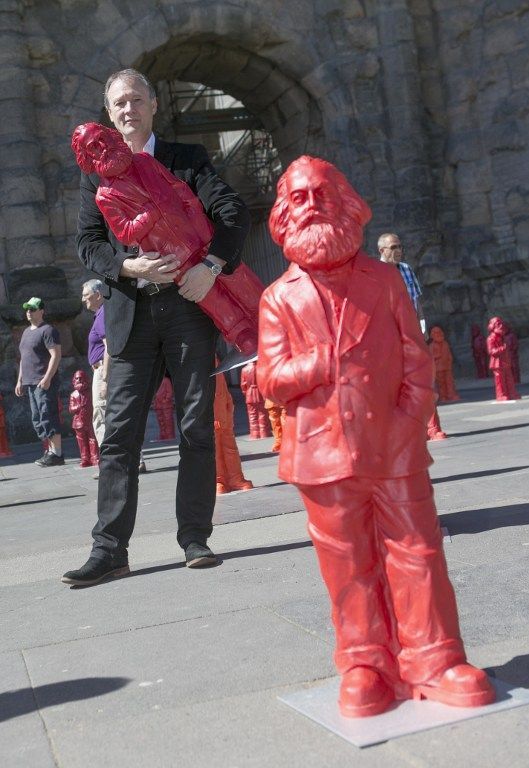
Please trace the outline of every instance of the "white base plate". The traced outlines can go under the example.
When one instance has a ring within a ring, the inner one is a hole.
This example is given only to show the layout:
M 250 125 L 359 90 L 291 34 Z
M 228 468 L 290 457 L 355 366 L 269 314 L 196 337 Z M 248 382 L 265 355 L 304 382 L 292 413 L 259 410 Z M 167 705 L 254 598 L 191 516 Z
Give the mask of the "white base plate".
M 279 700 L 360 748 L 369 746 L 406 735 L 529 704 L 529 690 L 524 688 L 515 688 L 511 685 L 495 679 L 490 679 L 497 692 L 497 702 L 486 706 L 471 708 L 452 707 L 440 703 L 424 700 L 419 701 L 407 700 L 396 703 L 392 708 L 381 714 L 372 717 L 360 718 L 345 718 L 340 714 L 337 702 L 339 691 L 340 678 L 336 677 L 323 684 L 292 693 L 279 696 Z

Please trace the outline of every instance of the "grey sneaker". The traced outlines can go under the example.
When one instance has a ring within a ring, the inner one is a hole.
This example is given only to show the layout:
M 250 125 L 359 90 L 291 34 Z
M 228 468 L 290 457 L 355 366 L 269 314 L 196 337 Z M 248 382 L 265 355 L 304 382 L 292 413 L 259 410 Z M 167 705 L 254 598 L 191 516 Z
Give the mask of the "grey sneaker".
M 209 547 L 196 542 L 192 542 L 186 546 L 185 550 L 186 566 L 192 568 L 209 567 L 217 564 L 218 560 L 216 556 Z
M 34 463 L 40 466 L 44 460 L 45 460 L 48 455 L 49 451 L 47 449 L 40 458 L 36 459 Z

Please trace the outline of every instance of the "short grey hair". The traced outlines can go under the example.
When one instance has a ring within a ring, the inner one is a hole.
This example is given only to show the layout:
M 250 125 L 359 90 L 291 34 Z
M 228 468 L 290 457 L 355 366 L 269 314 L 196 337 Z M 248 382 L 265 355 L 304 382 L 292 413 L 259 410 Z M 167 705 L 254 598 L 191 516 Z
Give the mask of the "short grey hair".
M 82 284 L 82 289 L 86 288 L 92 293 L 98 292 L 102 295 L 103 289 L 103 284 L 101 280 L 97 279 L 90 279 Z
M 396 237 L 400 237 L 395 233 L 382 233 L 378 239 L 377 246 L 379 249 L 383 247 L 385 247 L 385 243 L 387 242 L 388 238 Z
M 130 80 L 141 82 L 148 90 L 150 99 L 156 99 L 156 93 L 154 87 L 147 77 L 138 71 L 132 68 L 128 68 L 115 72 L 109 76 L 106 82 L 104 90 L 104 107 L 108 110 L 110 105 L 108 98 L 108 92 L 113 83 L 117 80 L 131 81 Z

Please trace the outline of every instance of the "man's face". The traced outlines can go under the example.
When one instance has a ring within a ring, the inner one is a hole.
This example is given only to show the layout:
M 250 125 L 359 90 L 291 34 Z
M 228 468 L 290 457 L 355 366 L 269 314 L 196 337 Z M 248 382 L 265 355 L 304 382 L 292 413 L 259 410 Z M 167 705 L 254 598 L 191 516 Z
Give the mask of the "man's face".
M 42 324 L 43 320 L 44 310 L 42 309 L 33 310 L 28 308 L 26 311 L 26 317 L 29 322 L 34 325 L 38 325 Z
M 401 262 L 403 255 L 403 248 L 399 238 L 396 236 L 392 236 L 387 238 L 379 249 L 382 261 L 392 264 L 397 265 Z
M 325 169 L 317 166 L 311 168 L 310 172 L 302 169 L 295 169 L 287 178 L 287 191 L 290 217 L 292 221 L 299 229 L 303 229 L 313 223 L 320 223 L 337 224 L 342 205 L 340 198 Z
M 89 289 L 85 287 L 83 289 L 81 298 L 84 305 L 89 311 L 96 312 L 101 305 L 103 300 L 101 294 L 97 291 L 93 292 Z
M 109 105 L 108 112 L 111 121 L 126 141 L 138 137 L 147 139 L 152 131 L 153 118 L 157 108 L 157 102 L 155 98 L 151 100 L 148 88 L 140 81 L 133 79 L 116 79 L 110 87 L 107 96 Z

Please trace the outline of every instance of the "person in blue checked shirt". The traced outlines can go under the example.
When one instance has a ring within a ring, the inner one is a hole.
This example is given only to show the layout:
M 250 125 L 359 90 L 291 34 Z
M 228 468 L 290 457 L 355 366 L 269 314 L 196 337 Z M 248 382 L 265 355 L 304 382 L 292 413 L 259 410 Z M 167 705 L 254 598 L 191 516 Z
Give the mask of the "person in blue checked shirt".
M 399 237 L 393 233 L 384 233 L 379 238 L 377 244 L 381 260 L 389 264 L 395 265 L 398 269 L 403 279 L 410 297 L 415 308 L 423 333 L 426 334 L 426 323 L 419 298 L 422 292 L 419 282 L 411 266 L 402 260 L 404 250 Z

